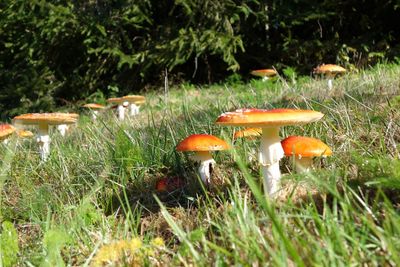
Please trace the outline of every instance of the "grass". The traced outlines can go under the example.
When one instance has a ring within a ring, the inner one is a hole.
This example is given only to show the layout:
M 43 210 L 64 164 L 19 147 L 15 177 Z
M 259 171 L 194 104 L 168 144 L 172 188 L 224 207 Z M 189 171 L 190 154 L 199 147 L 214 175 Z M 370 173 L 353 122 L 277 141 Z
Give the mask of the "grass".
M 84 266 L 157 265 L 195 265 L 290 266 L 335 265 L 400 266 L 400 165 L 399 152 L 400 130 L 400 65 L 379 65 L 370 70 L 347 75 L 334 81 L 334 90 L 328 93 L 326 80 L 316 80 L 309 77 L 296 77 L 287 81 L 281 77 L 274 82 L 251 81 L 245 84 L 237 80 L 223 84 L 201 87 L 185 84 L 172 88 L 165 99 L 164 93 L 151 92 L 146 95 L 148 102 L 138 117 L 124 123 L 118 123 L 112 115 L 106 115 L 93 124 L 86 115 L 82 115 L 78 126 L 64 139 L 53 131 L 50 160 L 40 163 L 35 140 L 12 140 L 0 150 L 1 167 L 0 178 L 1 197 L 0 221 L 4 223 L 0 239 L 0 249 L 3 265 L 44 266 L 80 265 Z M 197 167 L 186 154 L 176 152 L 174 148 L 179 141 L 192 133 L 208 133 L 231 140 L 235 128 L 216 126 L 213 121 L 223 112 L 243 107 L 272 108 L 281 107 L 311 109 L 322 111 L 326 115 L 321 121 L 299 127 L 284 127 L 280 136 L 301 135 L 316 137 L 327 143 L 335 153 L 332 157 L 314 162 L 321 168 L 308 174 L 292 174 L 290 158 L 282 162 L 284 197 L 274 202 L 265 198 L 262 192 L 259 169 L 256 162 L 249 159 L 257 145 L 257 140 L 236 142 L 234 151 L 214 153 L 217 164 L 214 174 L 214 179 L 223 181 L 221 185 L 207 190 L 198 182 Z M 187 182 L 185 187 L 168 193 L 155 192 L 155 184 L 160 178 L 173 176 L 183 177 Z

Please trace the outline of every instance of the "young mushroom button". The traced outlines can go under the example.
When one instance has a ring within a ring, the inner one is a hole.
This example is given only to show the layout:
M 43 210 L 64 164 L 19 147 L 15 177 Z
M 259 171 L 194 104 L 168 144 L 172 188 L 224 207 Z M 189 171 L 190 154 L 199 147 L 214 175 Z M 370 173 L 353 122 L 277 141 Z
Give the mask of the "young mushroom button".
M 192 151 L 196 153 L 190 158 L 196 161 L 200 161 L 199 173 L 202 180 L 205 184 L 211 184 L 211 171 L 215 163 L 210 152 L 213 151 L 225 150 L 229 149 L 228 144 L 224 141 L 212 135 L 202 134 L 195 134 L 189 136 L 183 140 L 177 145 L 176 150 L 179 151 Z
M 297 136 L 290 136 L 281 141 L 286 157 L 293 156 L 294 160 L 295 168 L 297 172 L 308 172 L 312 167 L 312 161 L 313 157 L 324 157 L 332 155 L 331 149 L 324 143 L 318 139 L 313 138 L 309 137 Z
M 285 155 L 281 145 L 279 134 L 280 127 L 287 125 L 300 125 L 316 121 L 322 118 L 323 114 L 319 112 L 311 110 L 283 109 L 274 109 L 270 110 L 258 109 L 239 109 L 232 112 L 226 112 L 219 116 L 216 122 L 217 124 L 229 126 L 256 127 L 262 128 L 262 132 L 259 155 L 259 160 L 262 168 L 264 183 L 264 189 L 267 195 L 273 196 L 276 191 L 279 190 L 279 183 L 281 176 L 279 165 L 280 159 Z

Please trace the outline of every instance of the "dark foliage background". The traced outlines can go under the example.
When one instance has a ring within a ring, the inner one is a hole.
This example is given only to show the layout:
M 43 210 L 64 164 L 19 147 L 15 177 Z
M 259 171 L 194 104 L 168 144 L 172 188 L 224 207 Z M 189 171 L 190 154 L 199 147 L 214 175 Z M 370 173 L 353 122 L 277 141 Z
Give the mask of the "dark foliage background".
M 140 90 L 147 85 L 161 85 L 164 73 L 168 71 L 170 78 L 200 83 L 217 82 L 236 71 L 246 76 L 251 69 L 274 66 L 280 69 L 291 65 L 300 73 L 309 73 L 312 68 L 321 63 L 337 63 L 350 67 L 363 67 L 381 60 L 398 60 L 400 49 L 400 0 L 379 1 L 375 0 L 273 0 L 267 1 L 239 0 L 88 0 L 84 1 L 2 0 L 0 4 L 0 108 L 2 119 L 27 111 L 50 111 L 58 106 L 77 102 L 82 99 L 96 100 L 113 95 L 122 95 Z

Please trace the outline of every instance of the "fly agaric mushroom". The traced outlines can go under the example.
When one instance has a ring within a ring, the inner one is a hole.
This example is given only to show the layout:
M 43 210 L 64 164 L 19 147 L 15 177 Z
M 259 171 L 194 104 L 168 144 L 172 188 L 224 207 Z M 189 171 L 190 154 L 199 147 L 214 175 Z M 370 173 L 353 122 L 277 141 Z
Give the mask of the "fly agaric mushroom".
M 69 125 L 65 124 L 61 124 L 57 126 L 57 130 L 59 131 L 61 136 L 65 136 L 67 131 L 69 130 Z M 64 114 L 66 116 L 71 116 L 73 118 L 77 119 L 79 118 L 79 114 L 75 113 L 57 113 L 58 114 Z M 56 114 L 56 113 L 52 113 L 55 114 Z
M 211 172 L 215 162 L 212 157 L 210 151 L 214 151 L 225 150 L 229 149 L 229 145 L 224 141 L 212 135 L 204 134 L 194 134 L 189 136 L 183 140 L 177 145 L 176 150 L 179 151 L 192 151 L 196 153 L 190 158 L 195 161 L 200 161 L 199 173 L 202 181 L 207 185 L 211 183 Z
M 322 157 L 330 156 L 332 153 L 331 149 L 324 143 L 318 139 L 313 138 L 309 137 L 297 136 L 290 136 L 281 141 L 284 152 L 286 156 L 294 156 L 294 162 L 296 171 L 300 173 L 303 172 L 308 172 L 312 167 L 313 157 L 317 157 L 324 156 Z
M 30 131 L 26 130 L 17 130 L 17 133 L 18 137 L 22 138 L 26 138 L 33 137 L 34 134 Z
M 46 161 L 49 155 L 50 151 L 50 147 L 49 126 L 52 125 L 68 124 L 72 124 L 76 123 L 77 119 L 76 115 L 72 115 L 68 113 L 33 113 L 29 114 L 24 114 L 14 117 L 13 121 L 17 124 L 24 125 L 38 125 L 38 133 L 37 142 L 39 143 L 40 151 L 40 156 L 42 161 Z
M 328 86 L 329 90 L 331 90 L 333 86 L 333 79 L 334 79 L 336 75 L 343 74 L 346 72 L 346 69 L 340 66 L 332 64 L 324 64 L 314 68 L 313 72 L 316 74 L 320 74 L 325 75 L 326 78 L 328 78 Z
M 97 118 L 97 114 L 98 116 L 99 111 L 105 108 L 106 107 L 100 104 L 93 103 L 89 103 L 82 106 L 89 109 L 90 109 L 92 118 L 94 120 L 98 119 Z
M 4 144 L 7 144 L 8 140 L 7 139 L 16 129 L 12 125 L 8 124 L 0 124 L 0 140 L 3 141 Z
M 122 98 L 110 98 L 106 100 L 108 103 L 117 104 L 117 108 L 118 118 L 121 122 L 122 121 L 125 119 L 125 109 L 128 105 L 130 103 Z
M 253 140 L 256 136 L 257 137 L 261 136 L 262 132 L 262 129 L 260 128 L 247 128 L 245 129 L 240 131 L 236 131 L 234 134 L 234 142 L 239 138 L 244 138 Z M 252 147 L 250 154 L 248 158 L 250 162 L 251 161 L 255 158 L 257 158 L 256 155 L 257 155 L 255 150 Z
M 217 124 L 229 126 L 256 127 L 262 127 L 262 132 L 259 156 L 259 160 L 262 167 L 264 182 L 264 190 L 269 196 L 273 196 L 275 192 L 279 189 L 279 183 L 281 175 L 279 167 L 279 161 L 285 155 L 280 142 L 279 131 L 280 127 L 288 125 L 300 125 L 316 121 L 322 118 L 324 114 L 316 111 L 310 110 L 282 109 L 262 110 L 264 109 L 239 109 L 232 112 L 226 112 L 219 116 L 216 122 Z
M 138 114 L 139 114 L 139 108 L 138 104 L 140 104 L 145 103 L 142 101 L 145 101 L 145 97 L 140 95 L 129 95 L 122 97 L 123 100 L 128 102 L 129 104 L 129 109 L 131 118 L 132 117 Z
M 261 69 L 257 70 L 254 70 L 249 73 L 254 76 L 262 77 L 262 80 L 265 81 L 272 77 L 276 76 L 278 74 L 275 69 Z
M 185 185 L 185 181 L 182 178 L 178 177 L 174 176 L 176 177 L 165 177 L 158 181 L 157 180 L 156 186 L 156 190 L 159 192 L 170 192 L 181 188 Z
M 234 134 L 234 139 L 243 138 L 253 138 L 262 134 L 262 129 L 260 128 L 247 128 L 245 129 L 240 131 L 236 131 Z

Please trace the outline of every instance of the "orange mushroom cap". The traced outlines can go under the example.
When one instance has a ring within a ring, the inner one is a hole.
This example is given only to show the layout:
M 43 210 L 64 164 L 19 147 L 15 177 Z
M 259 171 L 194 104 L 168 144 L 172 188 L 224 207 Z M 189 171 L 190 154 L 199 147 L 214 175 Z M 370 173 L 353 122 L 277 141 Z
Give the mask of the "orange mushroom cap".
M 219 138 L 212 135 L 202 134 L 194 134 L 187 137 L 178 144 L 176 148 L 177 151 L 212 151 L 225 150 L 229 149 L 229 145 L 226 142 Z
M 121 104 L 126 101 L 126 99 L 125 101 L 122 97 L 118 98 L 120 97 L 116 97 L 112 98 L 108 98 L 107 101 L 106 99 L 107 103 Z
M 313 72 L 317 74 L 336 74 L 345 73 L 346 71 L 346 69 L 338 65 L 332 64 L 324 64 L 319 66 L 315 68 L 314 68 Z
M 272 69 L 261 69 L 257 70 L 254 70 L 249 73 L 252 75 L 262 77 L 271 77 L 277 75 L 277 74 L 276 70 Z
M 103 109 L 106 107 L 100 104 L 94 103 L 89 103 L 84 105 L 83 106 L 83 107 L 91 109 Z
M 23 114 L 15 117 L 12 120 L 19 124 L 26 124 L 30 125 L 41 124 L 41 123 L 50 125 L 69 124 L 76 123 L 79 116 L 78 114 L 74 113 L 31 113 L 27 114 Z
M 145 101 L 145 97 L 140 95 L 127 95 L 122 97 L 122 99 L 125 101 L 127 101 L 131 103 L 134 103 L 138 101 Z
M 17 133 L 18 137 L 24 138 L 33 137 L 34 135 L 31 131 L 25 130 L 17 130 Z
M 4 139 L 13 133 L 16 129 L 12 125 L 8 124 L 0 124 L 0 140 Z
M 262 129 L 260 128 L 248 128 L 240 131 L 236 131 L 234 134 L 234 139 L 241 138 L 248 138 L 252 137 L 259 136 L 262 134 Z
M 297 136 L 290 136 L 285 139 L 281 141 L 284 152 L 286 156 L 290 156 L 294 155 L 298 156 L 307 157 L 328 156 L 332 155 L 331 149 L 324 143 L 321 140 L 309 137 Z
M 250 127 L 278 127 L 286 125 L 295 125 L 304 124 L 316 121 L 322 118 L 324 114 L 316 111 L 310 110 L 288 109 L 270 109 L 272 110 L 257 109 L 251 108 L 253 109 L 239 109 L 232 112 L 227 112 L 220 115 L 217 119 L 216 123 L 223 125 L 239 126 Z

